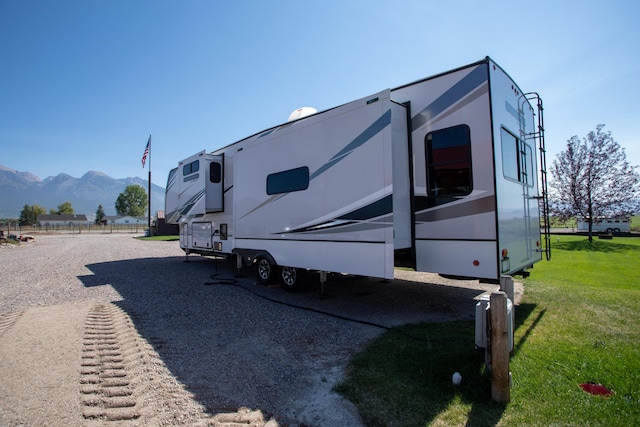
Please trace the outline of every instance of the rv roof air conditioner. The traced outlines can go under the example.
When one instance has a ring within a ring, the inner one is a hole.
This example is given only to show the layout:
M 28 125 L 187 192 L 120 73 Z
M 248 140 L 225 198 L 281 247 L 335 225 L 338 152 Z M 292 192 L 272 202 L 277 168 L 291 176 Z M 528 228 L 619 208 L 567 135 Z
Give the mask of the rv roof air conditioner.
M 302 107 L 293 111 L 290 115 L 287 121 L 290 122 L 304 117 L 309 116 L 316 113 L 318 111 L 314 108 L 312 107 Z

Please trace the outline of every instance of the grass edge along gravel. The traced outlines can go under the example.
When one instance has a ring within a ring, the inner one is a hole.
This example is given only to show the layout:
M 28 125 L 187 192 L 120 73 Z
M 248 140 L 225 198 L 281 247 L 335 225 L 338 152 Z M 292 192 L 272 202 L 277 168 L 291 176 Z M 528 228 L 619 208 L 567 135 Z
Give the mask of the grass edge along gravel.
M 178 241 L 180 236 L 176 235 L 165 235 L 161 236 L 141 237 L 135 237 L 140 240 L 151 241 Z
M 489 374 L 484 365 L 484 353 L 474 349 L 474 321 L 407 325 L 385 333 L 351 361 L 344 381 L 334 389 L 356 404 L 366 426 L 550 426 L 635 426 L 640 418 L 640 320 L 640 285 L 636 279 L 640 256 L 640 239 L 631 237 L 589 242 L 582 236 L 553 236 L 553 261 L 538 263 L 525 283 L 524 299 L 516 309 L 515 349 L 509 366 L 514 379 L 509 404 L 491 402 Z M 611 397 L 595 396 L 582 391 L 580 383 L 601 383 L 615 392 Z M 452 385 L 451 376 L 456 371 L 462 373 L 462 383 L 458 386 Z

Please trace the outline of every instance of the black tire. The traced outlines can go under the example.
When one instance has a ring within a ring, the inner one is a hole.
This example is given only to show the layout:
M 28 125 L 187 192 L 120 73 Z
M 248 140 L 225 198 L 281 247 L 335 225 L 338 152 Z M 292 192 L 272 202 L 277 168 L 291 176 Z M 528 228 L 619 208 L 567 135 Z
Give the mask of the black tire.
M 302 283 L 304 279 L 304 270 L 292 267 L 283 266 L 279 268 L 279 273 L 278 277 L 282 288 L 288 292 L 295 292 L 301 289 Z
M 277 266 L 271 263 L 267 258 L 261 256 L 256 259 L 255 265 L 258 282 L 265 285 L 274 283 L 276 278 L 277 272 Z

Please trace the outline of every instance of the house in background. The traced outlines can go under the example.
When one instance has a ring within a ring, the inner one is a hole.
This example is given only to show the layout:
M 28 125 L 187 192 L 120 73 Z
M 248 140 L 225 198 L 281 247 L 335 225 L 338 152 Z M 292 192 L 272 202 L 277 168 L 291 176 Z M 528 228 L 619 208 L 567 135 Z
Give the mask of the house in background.
M 57 227 L 80 226 L 86 226 L 91 225 L 87 218 L 85 214 L 42 214 L 37 216 L 37 220 L 38 224 L 42 227 Z
M 148 225 L 148 217 L 119 216 L 105 216 L 104 219 L 106 225 Z

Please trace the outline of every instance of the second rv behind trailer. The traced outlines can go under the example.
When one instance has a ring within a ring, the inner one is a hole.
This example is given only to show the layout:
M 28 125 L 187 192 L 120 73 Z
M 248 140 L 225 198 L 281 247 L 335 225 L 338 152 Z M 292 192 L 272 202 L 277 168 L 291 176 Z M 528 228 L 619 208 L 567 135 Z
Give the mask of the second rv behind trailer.
M 239 264 L 257 266 L 259 278 L 266 283 L 279 278 L 286 288 L 296 288 L 301 271 L 312 270 L 393 278 L 394 267 L 399 265 L 442 274 L 498 280 L 501 275 L 523 272 L 537 262 L 548 249 L 548 236 L 541 236 L 541 220 L 545 220 L 546 195 L 541 100 L 532 106 L 529 99 L 496 63 L 488 59 L 394 89 L 387 89 L 358 100 L 276 126 L 210 153 L 202 151 L 179 162 L 179 167 L 171 171 L 167 182 L 165 208 L 167 222 L 180 224 L 180 245 L 188 253 L 236 255 Z

